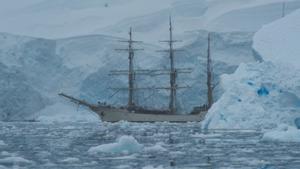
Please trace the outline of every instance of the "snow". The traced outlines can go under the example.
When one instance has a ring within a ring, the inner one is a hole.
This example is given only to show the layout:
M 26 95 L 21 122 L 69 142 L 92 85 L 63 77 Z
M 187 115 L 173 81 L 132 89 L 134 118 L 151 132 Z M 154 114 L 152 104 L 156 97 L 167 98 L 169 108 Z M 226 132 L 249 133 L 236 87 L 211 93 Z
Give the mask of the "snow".
M 286 1 L 286 14 L 300 7 L 299 1 L 295 0 L 253 0 L 249 1 L 241 0 L 199 0 L 191 0 L 187 1 L 173 0 L 154 0 L 150 1 L 144 0 L 115 0 L 105 1 L 93 0 L 85 1 L 75 0 L 71 1 L 65 0 L 28 0 L 24 3 L 6 1 L 2 0 L 0 3 L 0 16 L 1 24 L 0 31 L 37 37 L 49 38 L 53 39 L 92 34 L 105 34 L 123 37 L 127 31 L 128 26 L 133 26 L 141 40 L 155 41 L 162 36 L 167 27 L 166 23 L 168 19 L 168 15 L 172 14 L 176 23 L 178 23 L 177 29 L 180 34 L 187 31 L 202 29 L 217 31 L 256 31 L 264 24 L 271 22 L 281 17 L 282 2 Z
M 110 143 L 97 146 L 93 147 L 91 147 L 88 151 L 89 154 L 106 153 L 126 153 L 124 154 L 134 153 L 142 150 L 143 146 L 144 145 L 139 144 L 135 138 L 131 136 L 125 136 L 127 135 L 119 137 L 115 143 Z
M 298 69 L 300 68 L 300 57 L 299 59 L 300 53 L 299 47 L 300 39 L 300 24 L 299 20 L 300 16 L 300 9 L 287 16 L 283 18 L 271 23 L 266 25 L 260 30 L 255 34 L 253 48 L 262 56 L 264 60 L 273 62 L 277 64 L 285 64 L 294 67 Z
M 266 141 L 273 141 L 290 142 L 300 142 L 300 130 L 296 128 L 293 126 L 288 126 L 282 125 L 284 126 L 279 126 L 278 129 L 266 132 L 263 137 L 263 140 Z

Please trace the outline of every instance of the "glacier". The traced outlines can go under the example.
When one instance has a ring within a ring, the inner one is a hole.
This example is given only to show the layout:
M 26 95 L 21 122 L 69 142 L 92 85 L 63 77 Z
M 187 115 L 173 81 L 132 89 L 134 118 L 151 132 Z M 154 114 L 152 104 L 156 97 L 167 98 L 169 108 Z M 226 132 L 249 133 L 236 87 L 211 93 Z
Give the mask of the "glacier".
M 126 46 L 118 41 L 123 39 L 104 35 L 92 35 L 53 40 L 14 35 L 5 33 L 0 33 L 0 39 L 1 45 L 0 49 L 1 73 L 3 73 L 2 83 L 1 108 L 1 120 L 7 121 L 22 120 L 55 121 L 82 121 L 99 120 L 93 113 L 81 107 L 77 107 L 56 95 L 60 92 L 64 92 L 69 94 L 86 100 L 92 103 L 99 101 L 113 104 L 122 105 L 126 104 L 126 93 L 122 91 L 111 97 L 115 92 L 108 87 L 121 87 L 126 86 L 126 77 L 117 78 L 108 76 L 110 70 L 115 69 L 127 69 L 127 53 L 115 52 L 114 48 L 122 48 Z M 184 51 L 176 53 L 176 62 L 178 67 L 188 67 L 193 68 L 193 72 L 189 75 L 185 77 L 179 75 L 179 83 L 183 85 L 188 84 L 193 88 L 180 91 L 178 99 L 182 110 L 190 111 L 192 107 L 206 103 L 206 96 L 205 79 L 205 72 L 207 41 L 207 31 L 194 31 L 188 32 L 186 36 L 194 37 L 180 47 Z M 218 76 L 224 73 L 233 73 L 240 62 L 254 62 L 261 59 L 254 54 L 251 46 L 253 33 L 249 32 L 231 32 L 229 33 L 213 33 L 213 49 L 215 80 L 218 81 Z M 146 50 L 136 53 L 136 68 L 153 69 L 164 68 L 168 60 L 167 56 L 156 52 L 164 47 L 160 46 L 143 43 L 137 46 Z M 138 103 L 141 105 L 161 108 L 167 106 L 168 93 L 164 91 L 147 91 L 139 93 L 136 97 L 140 98 Z M 139 81 L 138 85 L 151 87 L 154 86 L 163 86 L 167 85 L 168 80 L 162 80 L 164 77 L 138 77 Z M 223 91 L 216 89 L 216 97 L 220 96 Z

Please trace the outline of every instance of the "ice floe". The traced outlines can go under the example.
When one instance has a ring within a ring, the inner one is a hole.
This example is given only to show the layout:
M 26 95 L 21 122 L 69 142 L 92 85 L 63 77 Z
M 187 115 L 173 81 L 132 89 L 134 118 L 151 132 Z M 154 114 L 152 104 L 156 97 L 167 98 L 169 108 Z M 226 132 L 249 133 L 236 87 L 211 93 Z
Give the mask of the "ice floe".
M 263 140 L 268 141 L 274 141 L 291 142 L 300 142 L 300 130 L 296 128 L 291 126 L 281 125 L 278 129 L 266 132 L 263 137 Z
M 143 145 L 138 143 L 138 142 L 134 137 L 124 135 L 126 136 L 121 136 L 120 139 L 119 137 L 115 143 L 110 143 L 97 146 L 93 147 L 91 147 L 88 151 L 89 154 L 96 154 L 101 152 L 108 153 L 125 153 L 125 154 L 138 152 L 142 150 L 143 146 Z
M 158 152 L 167 151 L 167 149 L 163 147 L 164 143 L 160 142 L 159 142 L 154 145 L 149 147 L 145 147 L 144 150 L 147 151 Z
M 29 164 L 33 163 L 33 162 L 22 157 L 6 157 L 1 159 L 0 160 L 0 164 L 10 165 L 21 164 Z
M 2 146 L 6 146 L 7 144 L 2 140 L 0 140 L 0 148 Z

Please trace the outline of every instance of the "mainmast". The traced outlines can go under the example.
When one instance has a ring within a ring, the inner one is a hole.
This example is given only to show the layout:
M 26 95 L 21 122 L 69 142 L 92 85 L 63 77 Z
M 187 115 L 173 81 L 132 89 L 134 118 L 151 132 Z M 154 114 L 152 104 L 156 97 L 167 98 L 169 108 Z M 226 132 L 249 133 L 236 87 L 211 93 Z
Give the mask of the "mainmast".
M 130 26 L 129 36 L 128 47 L 129 54 L 128 58 L 129 60 L 129 65 L 128 82 L 128 107 L 133 107 L 134 105 L 133 97 L 134 93 L 134 69 L 133 64 L 134 52 L 132 46 L 133 41 L 132 40 L 132 29 Z
M 126 49 L 115 49 L 117 50 L 128 51 L 128 62 L 129 62 L 128 66 L 128 70 L 117 70 L 111 71 L 111 75 L 128 75 L 128 101 L 127 105 L 129 109 L 134 108 L 135 106 L 134 98 L 135 90 L 135 73 L 133 61 L 134 59 L 134 51 L 140 50 L 144 50 L 142 49 L 137 49 L 133 48 L 133 43 L 139 43 L 142 41 L 134 41 L 132 37 L 132 29 L 130 26 L 129 35 L 129 40 L 121 41 L 119 42 L 124 42 L 128 43 L 128 48 Z M 115 88 L 118 89 L 124 89 L 122 88 Z
M 173 39 L 172 29 L 172 24 L 171 17 L 169 17 L 169 48 L 170 66 L 170 88 L 171 86 L 170 93 L 170 99 L 169 108 L 172 113 L 175 113 L 176 111 L 176 87 L 177 87 L 176 83 L 176 79 L 177 75 L 176 70 L 174 64 L 174 59 L 173 42 L 174 42 Z
M 208 108 L 210 108 L 212 106 L 213 102 L 213 95 L 212 78 L 212 74 L 211 57 L 210 45 L 211 39 L 211 33 L 208 33 L 208 40 L 207 57 L 207 98 Z
M 191 69 L 176 69 L 175 67 L 175 63 L 174 52 L 175 52 L 173 43 L 178 42 L 178 41 L 173 39 L 173 30 L 171 16 L 169 18 L 169 40 L 163 41 L 160 42 L 165 42 L 169 44 L 169 49 L 164 51 L 166 51 L 169 52 L 170 66 L 169 74 L 170 78 L 170 84 L 169 91 L 170 89 L 169 107 L 169 111 L 172 113 L 176 113 L 177 109 L 176 103 L 177 91 L 178 88 L 187 88 L 185 87 L 178 87 L 176 81 L 178 72 L 179 73 L 190 73 Z

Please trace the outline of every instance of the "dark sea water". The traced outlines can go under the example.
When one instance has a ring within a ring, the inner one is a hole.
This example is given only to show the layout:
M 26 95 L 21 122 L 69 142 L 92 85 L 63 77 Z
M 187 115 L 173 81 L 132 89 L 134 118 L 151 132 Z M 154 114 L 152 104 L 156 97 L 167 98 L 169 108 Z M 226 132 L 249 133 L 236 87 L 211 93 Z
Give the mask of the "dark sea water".
M 0 149 L 0 169 L 11 168 L 46 169 L 50 168 L 65 169 L 81 169 L 88 168 L 99 169 L 118 168 L 122 169 L 159 167 L 162 168 L 188 168 L 227 169 L 231 168 L 242 169 L 300 169 L 300 143 L 266 142 L 261 140 L 262 134 L 260 131 L 248 130 L 211 130 L 205 131 L 201 130 L 199 123 L 176 124 L 162 123 L 143 124 L 137 123 L 83 123 L 47 123 L 23 123 L 0 123 Z M 131 153 L 109 153 L 111 152 L 92 154 L 87 151 L 92 147 L 104 144 L 116 142 L 116 139 L 125 135 L 133 136 L 144 147 L 137 152 Z M 154 149 L 154 151 L 147 151 L 147 148 L 157 144 L 158 142 L 164 149 Z

